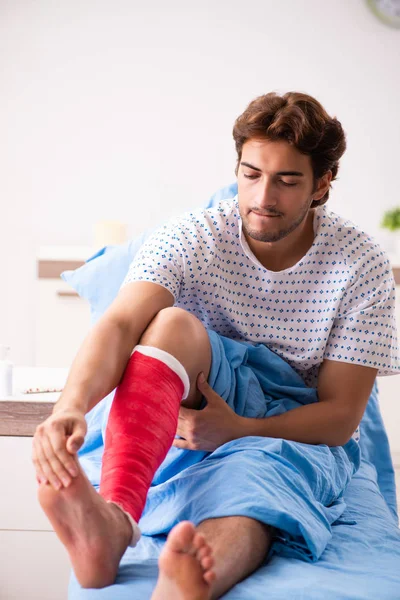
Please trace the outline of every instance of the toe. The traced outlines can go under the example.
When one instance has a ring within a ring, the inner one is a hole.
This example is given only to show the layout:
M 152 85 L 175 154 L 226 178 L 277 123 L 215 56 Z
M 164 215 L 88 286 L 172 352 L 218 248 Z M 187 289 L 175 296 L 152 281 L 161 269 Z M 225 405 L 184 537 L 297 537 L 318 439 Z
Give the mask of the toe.
M 214 561 L 212 557 L 210 556 L 205 556 L 200 562 L 201 566 L 204 571 L 206 571 L 210 570 L 213 566 L 214 565 Z
M 193 524 L 187 521 L 183 521 L 173 528 L 170 533 L 167 539 L 167 545 L 169 549 L 175 552 L 188 552 L 191 550 L 194 537 L 196 532 Z
M 192 545 L 194 549 L 196 552 L 206 545 L 206 541 L 204 535 L 200 533 L 196 533 L 193 539 Z
M 198 551 L 196 556 L 199 561 L 200 561 L 207 556 L 210 556 L 212 553 L 210 546 L 206 545 L 205 545 L 199 550 Z
M 208 570 L 203 573 L 203 580 L 209 585 L 210 585 L 215 581 L 216 577 L 216 575 L 214 571 L 212 570 Z

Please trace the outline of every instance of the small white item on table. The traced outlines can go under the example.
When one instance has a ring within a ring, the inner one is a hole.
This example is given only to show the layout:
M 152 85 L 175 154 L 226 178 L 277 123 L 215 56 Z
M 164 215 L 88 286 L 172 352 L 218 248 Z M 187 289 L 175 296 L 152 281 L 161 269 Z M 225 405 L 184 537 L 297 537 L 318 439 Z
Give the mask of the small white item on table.
M 18 367 L 14 367 L 14 376 L 12 396 L 6 399 L 16 401 L 49 402 L 56 402 L 65 385 L 68 376 L 69 368 L 41 367 Z M 5 399 L 3 395 L 0 399 Z
M 62 392 L 64 388 L 55 388 L 43 386 L 42 387 L 38 387 L 22 389 L 20 393 L 27 394 L 32 394 L 51 393 Z

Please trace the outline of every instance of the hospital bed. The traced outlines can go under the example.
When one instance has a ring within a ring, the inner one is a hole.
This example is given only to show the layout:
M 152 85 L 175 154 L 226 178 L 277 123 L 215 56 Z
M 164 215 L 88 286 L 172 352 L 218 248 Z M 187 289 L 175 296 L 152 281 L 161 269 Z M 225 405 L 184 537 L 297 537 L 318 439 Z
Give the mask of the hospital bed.
M 377 386 L 375 386 L 361 424 L 361 465 L 344 494 L 345 510 L 332 526 L 332 536 L 320 559 L 316 561 L 274 554 L 251 576 L 237 585 L 223 597 L 229 600 L 385 600 L 400 600 L 400 532 L 398 523 L 394 474 L 388 441 L 379 408 Z M 72 574 L 69 589 L 69 600 L 145 600 L 150 598 L 157 578 L 157 560 L 165 541 L 165 535 L 144 535 L 136 548 L 127 550 L 122 560 L 115 584 L 102 590 L 83 590 Z M 118 272 L 116 255 L 107 249 L 98 253 L 92 263 L 82 267 L 84 277 L 77 272 L 67 273 L 64 277 L 80 294 L 91 302 L 93 319 L 96 320 L 109 304 L 116 293 L 129 263 L 142 240 L 126 247 L 125 254 L 119 249 Z M 103 437 L 106 408 L 106 403 L 89 417 L 89 434 L 81 454 L 81 460 L 94 485 L 98 484 L 103 446 Z M 113 273 L 114 281 L 107 280 L 108 299 L 101 298 L 100 290 L 104 290 L 104 272 Z M 222 191 L 223 198 L 235 192 L 234 185 Z M 102 259 L 104 263 L 99 271 L 97 266 Z

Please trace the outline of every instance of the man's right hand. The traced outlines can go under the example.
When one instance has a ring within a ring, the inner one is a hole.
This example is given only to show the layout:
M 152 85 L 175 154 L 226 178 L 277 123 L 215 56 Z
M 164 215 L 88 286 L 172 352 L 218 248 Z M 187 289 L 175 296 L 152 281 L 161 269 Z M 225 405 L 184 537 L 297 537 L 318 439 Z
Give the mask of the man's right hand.
M 68 486 L 74 477 L 78 475 L 78 465 L 76 454 L 83 443 L 87 428 L 84 413 L 75 409 L 62 409 L 55 412 L 47 419 L 37 427 L 33 440 L 32 459 L 35 466 L 37 478 L 40 483 L 48 482 L 57 490 Z

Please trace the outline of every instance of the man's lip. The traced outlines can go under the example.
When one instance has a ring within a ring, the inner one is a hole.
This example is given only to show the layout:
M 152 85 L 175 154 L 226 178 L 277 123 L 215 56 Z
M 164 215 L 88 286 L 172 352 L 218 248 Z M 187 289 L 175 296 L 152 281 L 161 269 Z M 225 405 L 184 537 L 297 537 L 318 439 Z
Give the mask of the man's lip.
M 258 216 L 262 217 L 266 217 L 271 218 L 279 217 L 282 215 L 277 215 L 261 214 L 255 211 L 250 211 L 252 212 Z

